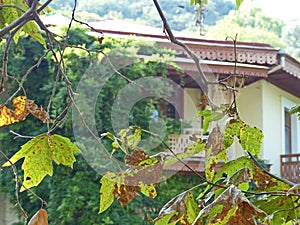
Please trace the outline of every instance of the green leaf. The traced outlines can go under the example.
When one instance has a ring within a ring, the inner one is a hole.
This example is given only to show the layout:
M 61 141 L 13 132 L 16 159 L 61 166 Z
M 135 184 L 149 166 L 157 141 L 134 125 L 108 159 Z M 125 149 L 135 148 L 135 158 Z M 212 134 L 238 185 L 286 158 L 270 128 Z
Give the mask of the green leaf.
M 121 150 L 122 150 L 126 153 L 131 149 L 135 149 L 141 140 L 142 130 L 140 127 L 128 127 L 130 128 L 123 129 L 119 131 L 118 135 L 120 139 L 121 145 Z M 133 130 L 133 134 L 132 132 Z
M 28 21 L 23 27 L 24 32 L 29 35 L 36 40 L 46 48 L 46 43 L 39 30 L 39 28 L 37 24 L 33 21 Z
M 250 170 L 250 177 L 252 178 L 253 176 L 254 166 L 250 158 L 246 157 L 240 157 L 240 158 L 228 162 L 220 167 L 220 169 L 218 172 L 215 176 L 213 182 L 216 182 L 222 178 L 224 174 L 225 174 L 227 178 L 230 178 L 239 171 L 244 170 L 242 169 L 249 168 Z
M 298 219 L 299 217 L 300 209 L 296 207 L 300 204 L 297 201 L 297 197 L 293 196 L 273 196 L 268 198 L 254 202 L 255 205 L 266 212 L 266 213 L 270 215 L 269 217 L 271 225 L 284 224 L 288 221 L 294 219 Z
M 102 177 L 100 181 L 101 185 L 100 192 L 100 208 L 99 213 L 101 213 L 108 209 L 113 202 L 115 197 L 114 190 L 115 192 L 115 182 L 111 179 L 110 178 L 110 173 L 107 173 L 106 175 Z
M 239 9 L 241 4 L 242 4 L 243 0 L 236 0 L 236 9 Z
M 196 218 L 199 213 L 200 210 L 198 205 L 194 199 L 193 195 L 189 192 L 186 198 L 186 203 L 185 201 L 186 208 L 186 212 L 183 219 L 186 223 L 187 224 L 192 224 Z
M 53 170 L 52 161 L 54 160 L 57 164 L 61 164 L 73 168 L 73 164 L 76 160 L 73 154 L 81 151 L 67 138 L 63 137 L 59 135 L 53 135 L 49 136 L 46 134 L 42 134 L 31 140 L 22 146 L 20 150 L 15 154 L 12 157 L 9 162 L 6 162 L 3 167 L 11 166 L 10 162 L 13 164 L 22 158 L 25 158 L 21 168 L 24 170 L 24 178 L 23 185 L 20 190 L 21 191 L 25 190 L 24 185 L 27 189 L 38 185 L 43 179 L 47 175 L 53 176 Z
M 207 132 L 209 125 L 212 121 L 217 121 L 221 119 L 225 116 L 225 114 L 217 112 L 214 112 L 208 109 L 206 109 L 204 110 L 199 112 L 198 114 L 199 116 L 203 116 L 204 117 L 203 122 L 203 133 L 205 134 Z
M 242 121 L 238 119 L 236 120 L 231 120 L 226 127 L 224 135 L 224 145 L 225 149 L 229 148 L 233 143 L 234 141 L 234 137 L 237 137 L 243 149 L 258 157 L 260 153 L 263 137 L 262 131 L 258 129 L 255 127 L 251 127 Z
M 176 221 L 170 222 L 171 218 L 177 215 L 178 214 L 177 212 L 173 212 L 171 213 L 166 215 L 157 221 L 156 221 L 154 225 L 176 225 L 176 224 L 178 220 Z

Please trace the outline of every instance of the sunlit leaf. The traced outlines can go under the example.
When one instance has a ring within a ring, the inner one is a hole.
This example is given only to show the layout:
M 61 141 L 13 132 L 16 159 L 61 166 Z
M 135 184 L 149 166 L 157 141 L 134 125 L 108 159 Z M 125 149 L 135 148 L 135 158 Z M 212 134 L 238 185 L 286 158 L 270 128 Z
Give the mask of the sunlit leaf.
M 115 189 L 118 187 L 115 181 L 111 178 L 112 174 L 114 177 L 114 174 L 108 173 L 106 175 L 102 177 L 100 181 L 101 185 L 100 194 L 100 208 L 99 213 L 101 213 L 108 209 L 113 202 L 115 198 Z
M 242 4 L 243 0 L 236 0 L 236 8 L 239 9 L 241 4 Z
M 123 129 L 119 131 L 118 136 L 120 140 L 121 149 L 126 153 L 131 149 L 135 149 L 141 140 L 142 130 L 140 127 L 128 127 L 130 128 Z
M 30 21 L 26 23 L 23 27 L 24 32 L 26 33 L 36 40 L 46 48 L 46 43 L 40 32 L 38 25 L 33 21 Z
M 4 126 L 7 125 L 24 120 L 27 116 L 29 113 L 29 112 L 26 108 L 26 97 L 24 96 L 20 96 L 18 97 L 13 99 L 13 106 L 14 110 L 12 110 L 4 106 L 0 109 L 0 126 Z
M 47 134 L 42 134 L 24 144 L 19 151 L 10 158 L 10 162 L 6 162 L 3 167 L 9 166 L 13 163 L 15 163 L 22 158 L 24 158 L 24 161 L 22 165 L 22 169 L 24 170 L 24 178 L 23 185 L 20 191 L 26 190 L 23 186 L 30 188 L 38 185 L 43 179 L 47 175 L 53 176 L 53 168 L 52 163 L 53 159 L 57 164 L 61 164 L 73 168 L 73 164 L 76 160 L 73 154 L 80 152 L 78 148 L 67 138 L 55 134 L 55 135 L 48 136 Z
M 198 114 L 199 116 L 203 116 L 204 120 L 203 118 L 203 133 L 205 134 L 207 132 L 209 125 L 212 121 L 217 121 L 221 119 L 225 116 L 225 114 L 217 112 L 214 112 L 208 109 L 206 109 L 204 110 L 199 112 Z
M 255 127 L 251 127 L 242 121 L 238 119 L 236 120 L 231 120 L 226 127 L 226 129 L 224 135 L 224 148 L 228 148 L 232 145 L 234 141 L 234 137 L 237 137 L 243 149 L 249 152 L 253 155 L 258 157 L 259 156 L 262 144 L 263 136 L 262 131 Z
M 250 172 L 249 173 L 251 179 L 253 176 L 254 166 L 250 158 L 246 157 L 241 157 L 237 159 L 230 161 L 225 164 L 221 166 L 219 171 L 215 176 L 213 182 L 215 182 L 219 180 L 225 174 L 227 178 L 230 178 L 239 171 L 240 171 L 246 168 L 249 168 Z

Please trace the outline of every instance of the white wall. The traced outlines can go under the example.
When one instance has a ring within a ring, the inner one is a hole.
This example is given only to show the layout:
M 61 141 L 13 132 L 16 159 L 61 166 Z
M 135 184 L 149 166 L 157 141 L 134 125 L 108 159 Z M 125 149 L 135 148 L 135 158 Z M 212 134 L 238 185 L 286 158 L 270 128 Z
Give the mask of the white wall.
M 184 120 L 190 123 L 193 129 L 201 129 L 201 122 L 198 116 L 198 111 L 200 111 L 200 109 L 199 105 L 201 101 L 201 92 L 199 89 L 193 88 L 185 88 L 184 91 Z
M 285 153 L 283 148 L 284 142 L 283 128 L 284 126 L 283 115 L 284 105 L 288 101 L 290 106 L 300 103 L 300 99 L 264 80 L 260 80 L 252 84 L 241 90 L 241 92 L 238 98 L 238 104 L 241 118 L 247 123 L 252 126 L 255 126 L 263 130 L 264 135 L 263 148 L 261 152 L 261 158 L 269 160 L 272 165 L 271 172 L 280 176 L 280 154 Z M 298 133 L 294 133 L 294 144 L 295 152 L 300 152 L 300 148 L 299 143 L 295 144 L 300 138 L 300 123 L 296 120 L 299 125 L 297 129 Z

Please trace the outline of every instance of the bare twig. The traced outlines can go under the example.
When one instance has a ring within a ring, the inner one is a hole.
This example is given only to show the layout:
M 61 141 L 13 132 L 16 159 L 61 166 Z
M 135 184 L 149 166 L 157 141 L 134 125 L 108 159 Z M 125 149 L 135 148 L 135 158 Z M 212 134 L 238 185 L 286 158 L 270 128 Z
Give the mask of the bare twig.
M 17 170 L 15 166 L 1 149 L 0 152 L 0 153 L 5 160 L 9 162 L 13 171 L 15 178 L 15 193 L 16 203 L 21 212 L 22 212 L 23 216 L 27 221 L 28 217 L 27 213 L 22 206 L 19 201 L 19 184 L 20 180 L 17 173 Z
M 164 30 L 167 34 L 171 42 L 182 47 L 193 60 L 194 61 L 198 71 L 201 84 L 201 88 L 204 93 L 208 93 L 208 89 L 207 85 L 212 84 L 218 84 L 218 82 L 212 82 L 208 80 L 207 79 L 202 69 L 200 64 L 200 60 L 198 58 L 190 49 L 187 45 L 177 39 L 174 35 L 165 17 L 157 0 L 153 0 L 153 1 L 158 12 L 160 16 L 163 23 L 164 29 Z
M 32 139 L 36 137 L 34 136 L 29 136 L 25 135 L 27 136 L 23 135 L 19 134 L 20 133 L 15 132 L 12 130 L 9 131 L 9 132 L 17 136 L 14 137 L 14 139 L 21 138 Z

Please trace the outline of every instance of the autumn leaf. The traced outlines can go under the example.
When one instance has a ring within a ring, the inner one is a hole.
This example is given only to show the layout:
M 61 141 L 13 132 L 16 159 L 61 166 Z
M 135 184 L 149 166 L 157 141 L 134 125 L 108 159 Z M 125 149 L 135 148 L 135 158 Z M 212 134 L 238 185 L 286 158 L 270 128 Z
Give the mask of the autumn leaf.
M 28 224 L 29 225 L 48 225 L 48 215 L 46 210 L 44 209 L 40 209 L 30 220 Z
M 108 172 L 102 177 L 100 181 L 101 185 L 100 192 L 100 208 L 99 213 L 103 212 L 113 203 L 114 199 L 118 196 L 118 200 L 122 206 L 126 205 L 133 199 L 137 197 L 141 193 L 150 198 L 155 198 L 157 194 L 155 187 L 161 178 L 163 169 L 162 162 L 158 159 L 154 158 L 150 158 L 142 149 L 136 148 L 132 154 L 126 156 L 125 161 L 127 166 L 131 167 L 125 171 L 117 172 Z
M 193 224 L 196 224 L 196 222 L 200 222 L 205 216 L 208 224 L 214 224 L 223 225 L 228 224 L 245 225 L 243 224 L 252 225 L 256 225 L 259 218 L 267 216 L 267 214 L 252 204 L 243 194 L 236 186 L 232 185 L 229 187 L 211 203 L 206 206 L 201 210 Z
M 39 107 L 35 104 L 33 100 L 27 99 L 26 100 L 26 108 L 31 114 L 45 123 L 49 123 L 53 122 L 49 119 L 49 115 L 47 111 L 41 107 Z
M 15 163 L 22 158 L 25 158 L 21 168 L 24 170 L 24 178 L 23 185 L 20 191 L 24 191 L 26 186 L 26 188 L 30 188 L 38 185 L 43 179 L 47 175 L 53 176 L 53 168 L 52 163 L 53 159 L 57 164 L 61 164 L 73 168 L 73 164 L 76 160 L 73 154 L 81 151 L 72 143 L 69 139 L 56 134 L 49 136 L 47 134 L 43 134 L 38 136 L 24 144 L 18 152 L 11 157 L 10 161 L 3 164 L 3 168 L 11 165 L 11 163 Z
M 21 121 L 25 119 L 29 113 L 29 112 L 26 108 L 26 97 L 24 96 L 20 96 L 18 97 L 13 99 L 13 110 L 10 109 L 5 106 L 3 106 L 0 110 L 0 127 L 3 126 L 15 123 Z
M 173 198 L 166 204 L 163 207 L 160 211 L 158 217 L 154 219 L 155 225 L 164 224 L 175 224 L 180 221 L 181 224 L 192 224 L 192 223 L 196 218 L 200 210 L 191 193 L 191 192 L 187 191 L 180 194 Z
M 138 191 L 151 198 L 155 198 L 157 194 L 156 195 L 156 190 L 153 184 L 144 184 L 143 182 L 139 181 L 135 184 L 126 183 L 125 178 L 133 175 L 128 171 L 125 171 L 117 173 L 108 172 L 102 177 L 100 181 L 101 185 L 100 192 L 100 208 L 99 213 L 101 213 L 108 209 L 113 202 L 116 196 L 118 196 L 118 200 L 122 206 L 127 205 L 131 200 L 135 198 L 139 195 Z
M 15 98 L 14 98 L 12 102 L 13 102 L 13 110 L 10 109 L 5 106 L 3 106 L 0 110 L 0 127 L 8 125 L 25 120 L 26 118 L 30 113 L 42 121 L 48 123 L 52 122 L 49 118 L 49 116 L 47 112 L 41 107 L 39 107 L 35 104 L 33 100 L 27 99 L 26 96 L 19 96 Z
M 231 120 L 226 127 L 224 135 L 224 146 L 226 149 L 230 147 L 233 143 L 234 141 L 234 137 L 237 137 L 243 149 L 249 152 L 253 155 L 258 157 L 260 153 L 262 142 L 264 136 L 262 133 L 262 131 L 255 127 L 251 127 L 239 119 L 235 120 Z

